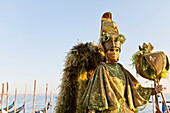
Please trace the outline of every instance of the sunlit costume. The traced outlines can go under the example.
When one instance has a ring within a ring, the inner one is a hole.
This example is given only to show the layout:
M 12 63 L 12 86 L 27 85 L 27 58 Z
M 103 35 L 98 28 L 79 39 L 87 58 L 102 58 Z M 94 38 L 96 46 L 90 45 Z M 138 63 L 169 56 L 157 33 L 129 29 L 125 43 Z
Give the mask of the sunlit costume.
M 83 98 L 82 99 L 82 105 L 86 107 L 87 107 L 88 110 L 105 111 L 103 112 L 114 113 L 125 112 L 129 113 L 134 111 L 138 111 L 138 107 L 143 105 L 147 103 L 153 89 L 151 88 L 143 88 L 138 82 L 122 65 L 117 63 L 119 55 L 119 53 L 121 49 L 121 45 L 125 40 L 124 36 L 119 34 L 117 29 L 117 25 L 111 20 L 111 13 L 105 13 L 103 16 L 102 21 L 101 40 L 100 38 L 103 47 L 104 47 L 106 58 L 106 63 L 103 62 L 102 64 L 98 66 L 89 82 L 88 86 Z M 113 60 L 111 61 L 109 63 L 109 60 Z M 109 58 L 112 57 L 113 59 Z
M 103 15 L 101 25 L 101 31 L 100 46 L 93 43 L 89 43 L 83 44 L 81 43 L 73 47 L 69 53 L 68 53 L 62 80 L 61 89 L 57 100 L 57 104 L 55 108 L 56 113 L 85 113 L 89 112 L 102 113 L 133 113 L 139 111 L 138 107 L 142 106 L 147 104 L 151 94 L 155 93 L 154 92 L 153 88 L 146 88 L 142 87 L 138 81 L 132 76 L 130 72 L 125 69 L 121 64 L 117 63 L 119 59 L 119 54 L 121 50 L 121 44 L 123 44 L 125 40 L 124 36 L 119 33 L 117 28 L 118 26 L 112 20 L 112 15 L 109 11 Z

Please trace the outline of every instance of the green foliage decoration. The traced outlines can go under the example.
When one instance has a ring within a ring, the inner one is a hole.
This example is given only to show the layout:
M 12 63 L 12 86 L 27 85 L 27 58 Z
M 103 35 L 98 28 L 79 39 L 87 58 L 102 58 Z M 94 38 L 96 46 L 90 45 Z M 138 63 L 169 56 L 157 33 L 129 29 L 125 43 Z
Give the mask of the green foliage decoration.
M 135 64 L 136 66 L 137 64 L 141 58 L 143 58 L 142 61 L 143 71 L 146 75 L 153 79 L 155 80 L 153 81 L 157 81 L 162 78 L 168 79 L 168 71 L 165 69 L 163 69 L 160 75 L 161 76 L 156 76 L 155 73 L 154 69 L 152 68 L 150 64 L 149 64 L 145 58 L 142 57 L 144 56 L 144 55 L 149 53 L 149 55 L 154 48 L 152 45 L 152 44 L 149 43 L 148 45 L 145 43 L 144 42 L 142 48 L 140 45 L 139 47 L 139 51 L 137 52 L 133 55 L 132 54 L 132 58 L 131 61 L 132 59 L 132 64 L 131 64 L 134 68 Z

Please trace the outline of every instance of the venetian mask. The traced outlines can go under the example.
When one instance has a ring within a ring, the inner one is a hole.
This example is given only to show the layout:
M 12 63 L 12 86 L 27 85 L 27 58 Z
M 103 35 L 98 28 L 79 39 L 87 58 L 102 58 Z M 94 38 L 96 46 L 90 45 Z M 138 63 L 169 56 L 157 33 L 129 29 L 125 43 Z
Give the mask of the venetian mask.
M 106 52 L 105 56 L 106 54 L 106 59 L 108 62 L 109 63 L 113 63 L 111 64 L 117 63 L 118 59 L 119 61 L 119 57 L 120 49 L 117 47 L 110 49 Z

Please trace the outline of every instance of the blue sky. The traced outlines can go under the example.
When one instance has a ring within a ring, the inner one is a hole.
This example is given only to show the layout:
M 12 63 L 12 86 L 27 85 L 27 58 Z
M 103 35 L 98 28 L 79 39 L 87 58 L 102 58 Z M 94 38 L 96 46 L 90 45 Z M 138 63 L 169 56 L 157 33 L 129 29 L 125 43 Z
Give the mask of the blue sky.
M 78 0 L 65 1 L 57 0 L 11 0 L 1 0 L 0 3 L 0 77 L 1 75 L 0 84 L 9 82 L 10 88 L 10 93 L 14 93 L 16 87 L 18 89 L 18 93 L 24 93 L 26 82 L 28 85 L 28 93 L 33 93 L 33 84 L 34 80 L 37 80 L 37 93 L 45 93 L 45 87 L 47 82 L 49 85 L 49 91 L 53 90 L 53 93 L 57 93 L 56 88 L 60 85 L 62 76 L 62 70 L 64 67 L 65 58 L 70 49 L 79 42 L 90 42 L 95 41 L 97 44 L 100 34 L 100 22 L 102 14 L 105 12 L 111 11 L 113 15 L 113 19 L 119 26 L 119 32 L 125 35 L 127 40 L 122 46 L 122 52 L 120 55 L 120 62 L 136 77 L 135 69 L 128 65 L 131 64 L 131 57 L 138 50 L 138 46 L 149 42 L 153 44 L 155 48 L 153 51 L 164 51 L 170 57 L 169 47 L 170 37 L 168 33 L 170 32 L 170 1 L 166 0 L 162 1 L 158 0 L 144 0 L 140 1 L 132 0 L 127 1 L 119 0 L 94 0 L 92 1 L 88 0 L 84 1 Z M 150 82 L 146 83 L 141 77 L 136 78 L 145 86 L 150 86 Z M 164 87 L 170 84 L 167 80 L 163 80 Z

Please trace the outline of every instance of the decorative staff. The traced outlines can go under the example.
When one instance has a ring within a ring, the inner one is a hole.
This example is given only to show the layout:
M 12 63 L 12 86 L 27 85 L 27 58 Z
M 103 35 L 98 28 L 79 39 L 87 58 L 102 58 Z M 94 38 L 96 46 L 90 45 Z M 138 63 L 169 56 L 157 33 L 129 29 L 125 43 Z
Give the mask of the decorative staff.
M 133 61 L 132 65 L 135 65 L 136 70 L 139 75 L 147 79 L 155 81 L 159 86 L 160 79 L 162 78 L 166 78 L 169 76 L 167 75 L 169 68 L 169 63 L 168 58 L 165 53 L 161 51 L 159 52 L 150 52 L 152 51 L 154 47 L 149 43 L 148 45 L 144 43 L 142 48 L 140 45 L 139 47 L 139 51 L 132 56 L 132 61 Z M 161 91 L 161 95 L 164 103 L 166 107 L 167 113 L 169 113 L 169 111 L 165 101 L 165 99 L 162 92 Z

